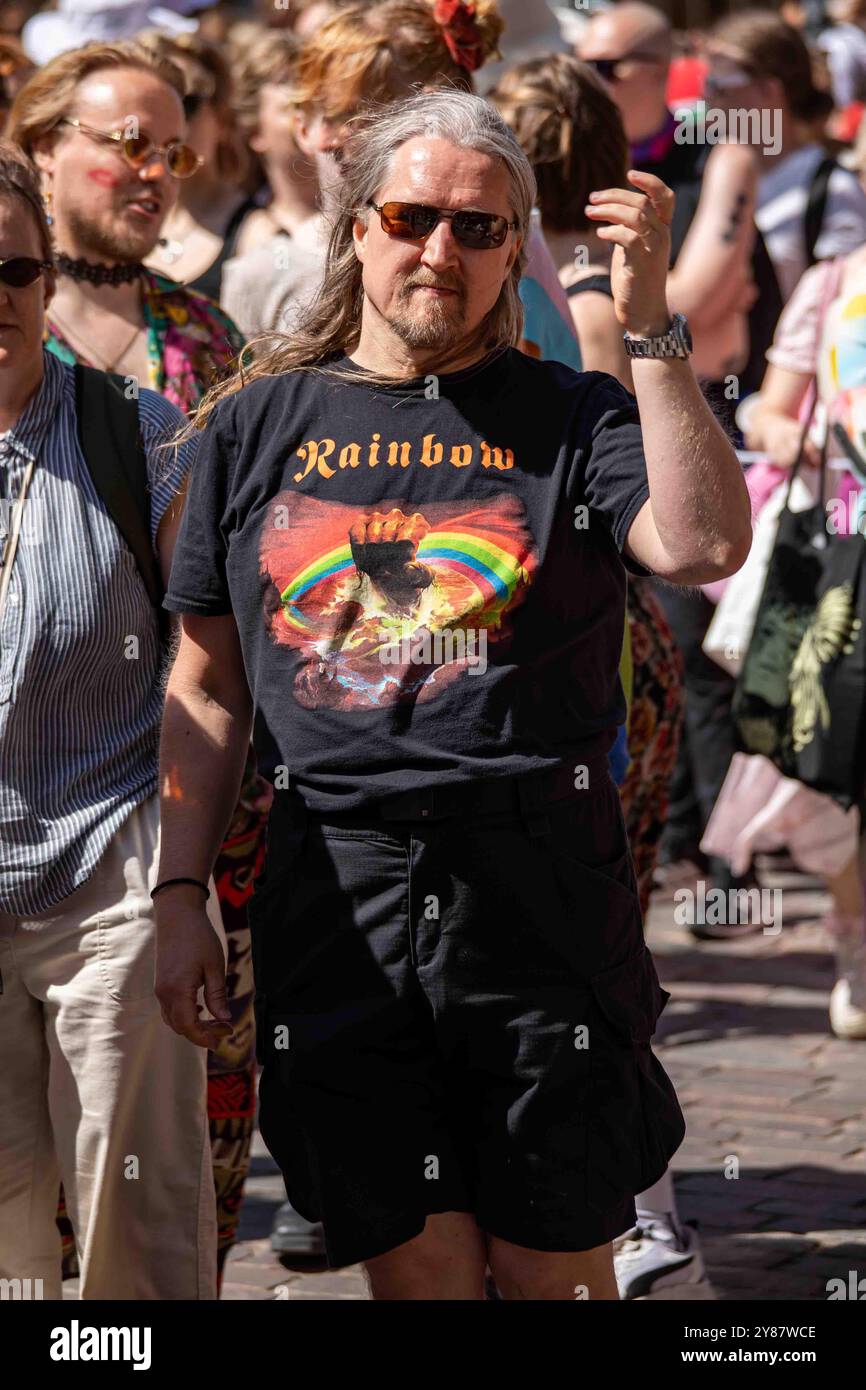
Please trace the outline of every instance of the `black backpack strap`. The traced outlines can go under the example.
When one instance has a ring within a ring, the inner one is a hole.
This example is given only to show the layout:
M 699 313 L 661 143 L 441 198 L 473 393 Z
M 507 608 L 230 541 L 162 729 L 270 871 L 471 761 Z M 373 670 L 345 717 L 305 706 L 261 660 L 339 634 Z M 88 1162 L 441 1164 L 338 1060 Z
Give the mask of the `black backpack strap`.
M 825 156 L 816 170 L 809 189 L 804 225 L 806 248 L 806 267 L 814 265 L 816 261 L 815 250 L 822 229 L 826 208 L 829 183 L 833 173 L 839 166 L 833 156 Z
M 566 287 L 566 296 L 570 298 L 586 292 L 601 292 L 613 299 L 610 274 L 600 274 L 586 277 Z
M 140 435 L 137 398 L 126 398 L 124 378 L 76 363 L 74 368 L 77 427 L 82 450 L 94 484 L 109 514 L 134 557 L 152 603 L 157 610 L 163 636 L 168 630 L 167 614 L 161 605 L 165 589 L 150 535 L 150 508 L 147 463 Z

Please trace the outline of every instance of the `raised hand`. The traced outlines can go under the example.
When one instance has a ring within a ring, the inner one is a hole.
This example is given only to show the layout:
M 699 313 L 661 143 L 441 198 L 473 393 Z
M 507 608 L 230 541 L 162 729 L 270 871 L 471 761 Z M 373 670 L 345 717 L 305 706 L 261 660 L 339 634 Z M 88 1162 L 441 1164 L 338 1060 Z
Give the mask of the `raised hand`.
M 592 192 L 585 213 L 590 220 L 612 224 L 597 229 L 599 239 L 615 243 L 611 266 L 611 282 L 617 319 L 626 331 L 637 336 L 656 336 L 668 332 L 671 316 L 667 305 L 665 289 L 670 256 L 670 227 L 675 199 L 673 191 L 653 174 L 631 170 L 627 176 L 634 189 L 612 188 Z

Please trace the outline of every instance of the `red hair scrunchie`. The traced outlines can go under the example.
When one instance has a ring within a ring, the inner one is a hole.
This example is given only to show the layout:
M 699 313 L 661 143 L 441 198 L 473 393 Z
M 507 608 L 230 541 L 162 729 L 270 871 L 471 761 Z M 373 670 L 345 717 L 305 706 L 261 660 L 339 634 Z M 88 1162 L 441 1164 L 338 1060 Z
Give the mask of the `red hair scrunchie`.
M 464 0 L 435 0 L 433 12 L 435 21 L 442 27 L 446 44 L 455 63 L 473 73 L 483 65 L 484 55 L 482 38 L 475 16 L 475 4 Z

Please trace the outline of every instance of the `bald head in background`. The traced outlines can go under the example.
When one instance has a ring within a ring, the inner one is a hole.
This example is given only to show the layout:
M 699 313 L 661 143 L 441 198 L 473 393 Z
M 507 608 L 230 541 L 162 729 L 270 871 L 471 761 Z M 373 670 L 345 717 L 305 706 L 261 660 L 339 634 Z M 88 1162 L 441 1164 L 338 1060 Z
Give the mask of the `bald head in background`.
M 672 53 L 672 31 L 667 16 L 651 5 L 626 1 L 600 13 L 590 19 L 581 38 L 581 57 L 587 41 L 599 46 L 599 56 L 618 57 L 634 50 L 652 52 L 669 63 Z M 606 46 L 603 55 L 600 45 Z
M 649 138 L 662 128 L 667 117 L 666 94 L 667 74 L 673 51 L 671 27 L 665 15 L 652 6 L 627 0 L 593 17 L 586 26 L 578 46 L 578 57 L 588 61 L 595 59 L 622 59 L 613 76 L 604 79 L 609 92 L 621 111 L 628 139 L 632 143 Z

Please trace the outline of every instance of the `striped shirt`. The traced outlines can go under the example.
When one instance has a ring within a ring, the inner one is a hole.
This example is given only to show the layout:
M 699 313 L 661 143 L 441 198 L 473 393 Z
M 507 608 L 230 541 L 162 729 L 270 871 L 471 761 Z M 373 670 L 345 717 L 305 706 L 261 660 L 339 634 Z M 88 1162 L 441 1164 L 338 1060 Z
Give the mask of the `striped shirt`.
M 0 909 L 15 915 L 44 914 L 91 877 L 114 834 L 133 809 L 157 789 L 159 731 L 162 709 L 161 650 L 157 617 L 134 559 L 96 491 L 77 437 L 73 367 L 43 348 L 44 378 L 13 428 L 0 435 L 0 537 L 10 529 L 12 508 L 30 458 L 36 459 L 0 630 Z M 182 412 L 154 391 L 140 390 L 139 419 L 150 484 L 151 538 L 154 548 L 158 524 L 191 463 L 197 443 L 195 438 L 176 452 L 157 448 L 184 419 Z

